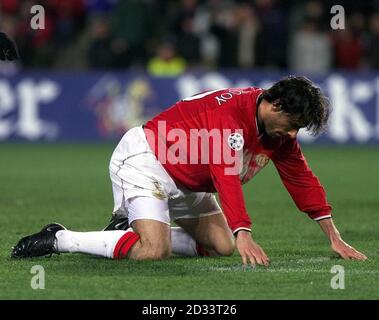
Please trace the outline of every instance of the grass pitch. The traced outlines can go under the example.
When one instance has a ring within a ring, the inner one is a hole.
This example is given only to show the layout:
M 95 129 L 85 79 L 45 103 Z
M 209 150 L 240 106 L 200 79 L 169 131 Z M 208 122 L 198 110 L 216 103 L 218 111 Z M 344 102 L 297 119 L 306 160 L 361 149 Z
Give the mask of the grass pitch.
M 38 231 L 45 223 L 60 222 L 70 229 L 79 231 L 100 230 L 108 221 L 113 204 L 110 182 L 108 176 L 108 163 L 115 145 L 50 145 L 0 144 L 0 299 L 379 299 L 379 221 L 378 217 L 379 199 L 379 149 L 375 147 L 322 147 L 304 148 L 304 152 L 313 170 L 319 177 L 327 190 L 328 198 L 334 208 L 335 221 L 345 241 L 363 251 L 370 259 L 365 262 L 344 261 L 339 259 L 330 251 L 328 243 L 319 226 L 297 210 L 283 187 L 272 163 L 244 188 L 248 208 L 253 220 L 253 236 L 262 246 L 273 262 L 268 268 L 261 267 L 242 269 L 240 256 L 236 253 L 230 258 L 193 258 L 173 257 L 165 261 L 114 261 L 82 255 L 64 255 L 24 260 L 9 259 L 10 249 L 22 236 Z M 345 267 L 345 290 L 332 290 L 330 283 L 334 274 L 330 273 L 331 267 L 337 264 Z M 35 290 L 31 289 L 31 268 L 35 265 L 42 265 L 45 270 L 45 290 Z

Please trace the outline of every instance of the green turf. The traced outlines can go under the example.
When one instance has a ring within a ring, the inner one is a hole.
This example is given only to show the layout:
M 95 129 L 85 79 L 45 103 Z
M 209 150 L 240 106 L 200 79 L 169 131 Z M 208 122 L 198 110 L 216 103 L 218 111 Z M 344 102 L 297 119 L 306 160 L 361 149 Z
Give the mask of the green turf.
M 108 176 L 108 162 L 114 145 L 18 145 L 0 144 L 0 299 L 379 299 L 379 221 L 378 217 L 379 199 L 379 149 L 372 147 L 358 147 L 342 148 L 330 147 L 306 148 L 304 151 L 311 166 L 324 184 L 330 201 L 334 208 L 335 221 L 346 241 L 370 256 L 367 262 L 344 261 L 336 258 L 317 224 L 297 211 L 290 198 L 282 186 L 275 169 L 270 165 L 245 187 L 246 200 L 254 225 L 254 236 L 273 261 L 268 268 L 260 267 L 243 271 L 238 253 L 229 258 L 188 258 L 174 257 L 164 261 L 113 261 L 82 255 L 64 255 L 18 261 L 9 259 L 10 248 L 21 236 L 37 231 L 43 224 L 54 221 L 61 222 L 71 229 L 81 231 L 101 229 L 108 220 L 113 204 L 110 182 Z M 46 272 L 46 288 L 42 290 L 32 290 L 30 284 L 32 276 L 30 272 L 32 265 L 42 265 Z M 330 286 L 331 277 L 330 268 L 337 263 L 345 267 L 345 290 L 333 290 Z

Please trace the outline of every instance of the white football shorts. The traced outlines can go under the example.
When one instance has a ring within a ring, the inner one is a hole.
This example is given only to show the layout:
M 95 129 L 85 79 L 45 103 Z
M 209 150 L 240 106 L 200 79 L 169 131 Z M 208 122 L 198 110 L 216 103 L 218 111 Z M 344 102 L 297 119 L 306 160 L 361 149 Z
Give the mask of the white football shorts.
M 221 209 L 215 197 L 212 193 L 200 192 L 191 192 L 182 188 L 178 188 L 173 180 L 152 151 L 147 141 L 143 128 L 140 126 L 131 129 L 127 131 L 117 146 L 112 155 L 109 168 L 112 185 L 114 201 L 114 212 L 128 216 L 130 224 L 135 220 L 144 219 L 149 219 L 159 221 L 168 224 L 172 221 L 183 218 L 194 218 L 221 213 Z

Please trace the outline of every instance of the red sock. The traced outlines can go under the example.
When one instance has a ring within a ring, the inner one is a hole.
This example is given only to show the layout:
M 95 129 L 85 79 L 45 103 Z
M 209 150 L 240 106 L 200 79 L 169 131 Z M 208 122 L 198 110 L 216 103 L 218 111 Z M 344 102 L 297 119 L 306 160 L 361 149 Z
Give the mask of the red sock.
M 113 255 L 113 259 L 121 259 L 126 257 L 128 253 L 131 248 L 140 238 L 138 234 L 131 231 L 130 231 L 126 233 L 125 233 L 118 241 L 115 247 Z
M 198 256 L 206 257 L 210 256 L 209 250 L 208 252 L 202 245 L 197 242 L 196 243 L 196 250 L 198 254 Z

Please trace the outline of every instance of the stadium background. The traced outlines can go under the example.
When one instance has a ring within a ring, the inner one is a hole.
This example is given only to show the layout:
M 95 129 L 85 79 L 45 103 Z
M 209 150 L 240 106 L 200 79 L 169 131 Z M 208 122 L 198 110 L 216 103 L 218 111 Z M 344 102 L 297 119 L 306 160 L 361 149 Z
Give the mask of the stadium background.
M 379 120 L 379 1 L 292 1 L 270 0 L 235 1 L 217 0 L 150 1 L 116 0 L 48 0 L 42 1 L 0 0 L 0 29 L 16 40 L 22 60 L 15 62 L 0 62 L 0 198 L 1 260 L 0 264 L 1 298 L 38 298 L 219 299 L 308 299 L 329 298 L 336 299 L 379 298 L 378 266 L 379 224 L 377 219 L 379 166 L 378 162 Z M 125 130 L 139 124 L 180 99 L 205 90 L 233 86 L 266 86 L 288 74 L 305 75 L 320 85 L 330 99 L 333 109 L 327 133 L 316 139 L 302 132 L 300 136 L 308 161 L 325 186 L 335 213 L 335 219 L 347 241 L 371 257 L 367 263 L 348 262 L 335 259 L 317 226 L 299 214 L 281 185 L 274 168 L 270 166 L 245 188 L 246 201 L 253 219 L 255 236 L 274 261 L 270 268 L 242 271 L 238 255 L 225 259 L 173 259 L 162 262 L 110 262 L 83 256 L 65 256 L 16 262 L 9 259 L 9 248 L 23 235 L 33 232 L 49 221 L 59 221 L 76 230 L 100 230 L 107 221 L 113 204 L 107 169 L 111 152 Z M 45 290 L 31 290 L 30 285 L 30 267 L 39 263 L 46 268 L 47 282 Z M 330 267 L 341 263 L 346 269 L 346 290 L 330 289 Z M 30 8 L 37 4 L 45 8 L 45 30 L 32 30 Z M 331 29 L 331 6 L 339 4 L 345 9 L 345 30 Z

